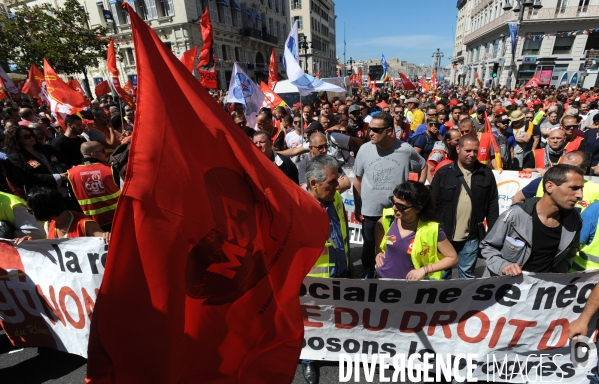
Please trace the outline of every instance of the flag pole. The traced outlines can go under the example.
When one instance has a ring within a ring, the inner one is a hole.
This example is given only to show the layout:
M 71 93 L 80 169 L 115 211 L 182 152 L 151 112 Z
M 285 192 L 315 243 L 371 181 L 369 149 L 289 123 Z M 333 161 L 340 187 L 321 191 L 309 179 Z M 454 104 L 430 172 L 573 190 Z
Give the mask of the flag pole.
M 18 108 L 18 107 L 14 100 L 13 100 L 11 95 L 6 88 L 2 88 L 3 92 L 4 91 L 14 108 Z
M 304 135 L 304 127 L 303 129 L 304 120 L 302 110 L 303 106 L 302 105 L 302 98 L 301 93 L 299 93 L 300 107 L 300 135 L 303 141 Z

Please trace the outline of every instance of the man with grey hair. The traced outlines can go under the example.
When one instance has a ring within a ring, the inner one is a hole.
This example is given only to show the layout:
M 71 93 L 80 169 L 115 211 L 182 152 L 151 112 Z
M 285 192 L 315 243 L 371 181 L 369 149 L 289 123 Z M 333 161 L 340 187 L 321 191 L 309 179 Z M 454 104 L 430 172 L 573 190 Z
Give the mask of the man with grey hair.
M 321 205 L 328 215 L 330 227 L 330 233 L 320 256 L 308 274 L 308 276 L 322 278 L 339 278 L 348 277 L 354 269 L 349 258 L 349 242 L 347 216 L 339 190 L 339 182 L 338 163 L 334 157 L 324 154 L 313 157 L 308 163 L 306 169 L 307 190 Z M 302 360 L 303 375 L 307 383 L 314 384 L 319 383 L 319 371 L 312 360 Z

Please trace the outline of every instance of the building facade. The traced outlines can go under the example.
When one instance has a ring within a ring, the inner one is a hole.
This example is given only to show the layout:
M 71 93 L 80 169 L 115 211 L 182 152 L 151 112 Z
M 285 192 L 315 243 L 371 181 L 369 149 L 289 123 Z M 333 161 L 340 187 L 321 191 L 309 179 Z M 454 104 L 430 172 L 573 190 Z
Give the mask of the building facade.
M 514 69 L 510 72 L 510 65 L 512 58 L 512 47 L 508 23 L 518 21 L 518 14 L 511 10 L 502 10 L 508 0 L 467 0 L 458 2 L 466 14 L 462 48 L 463 64 L 456 63 L 456 76 L 461 84 L 475 84 L 477 77 L 487 86 L 494 84 L 504 85 L 508 83 L 521 85 L 526 83 L 535 75 L 542 81 L 541 85 L 580 84 L 586 87 L 595 85 L 597 74 L 597 60 L 588 59 L 596 55 L 594 50 L 599 50 L 599 0 L 541 0 L 542 9 L 525 8 L 522 22 L 519 27 L 514 52 Z M 498 66 L 498 75 L 495 80 L 492 76 L 492 70 L 496 62 Z M 517 1 L 511 0 L 511 4 L 515 5 Z M 460 55 L 454 55 L 454 60 Z
M 317 74 L 320 70 L 320 77 L 335 77 L 337 66 L 336 43 L 336 26 L 335 3 L 331 0 L 290 0 L 290 28 L 297 19 L 298 23 L 298 34 L 301 46 L 300 47 L 300 63 L 303 70 L 310 74 Z M 301 44 L 302 40 L 307 43 Z
M 460 81 L 459 76 L 464 76 L 457 71 L 459 67 L 464 65 L 465 53 L 465 49 L 463 37 L 464 37 L 466 22 L 468 13 L 467 12 L 468 8 L 466 6 L 468 0 L 458 0 L 457 5 L 458 12 L 453 55 L 450 79 L 450 83 L 459 83 Z
M 287 78 L 282 60 L 284 43 L 290 29 L 289 0 L 130 0 L 129 3 L 147 24 L 151 26 L 161 39 L 177 58 L 181 57 L 184 51 L 197 45 L 200 49 L 203 45 L 199 23 L 199 19 L 207 8 L 209 12 L 214 32 L 214 51 L 219 89 L 228 89 L 234 62 L 239 62 L 246 73 L 256 82 L 267 81 L 269 63 L 272 50 L 275 49 L 280 77 Z M 135 54 L 132 40 L 128 14 L 122 9 L 123 0 L 79 0 L 89 16 L 90 26 L 104 25 L 112 31 L 108 37 L 113 37 L 120 52 L 121 61 L 116 64 L 120 72 L 121 84 L 129 80 L 136 86 L 137 76 L 135 64 Z M 92 94 L 95 85 L 107 78 L 105 61 L 101 61 L 99 68 L 90 68 L 88 72 Z M 30 5 L 46 2 L 59 6 L 64 0 L 35 0 L 26 2 Z M 106 18 L 107 10 L 115 21 Z M 198 73 L 194 69 L 194 74 L 199 77 Z

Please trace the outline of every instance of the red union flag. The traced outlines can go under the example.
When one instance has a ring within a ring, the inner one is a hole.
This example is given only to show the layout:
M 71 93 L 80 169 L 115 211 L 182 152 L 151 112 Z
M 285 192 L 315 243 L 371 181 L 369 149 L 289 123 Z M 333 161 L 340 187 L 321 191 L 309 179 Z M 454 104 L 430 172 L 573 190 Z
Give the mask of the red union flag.
M 136 90 L 131 81 L 132 80 L 128 80 L 123 86 L 123 90 L 130 94 L 130 95 L 135 96 L 136 94 Z
M 193 70 L 197 54 L 197 50 L 198 48 L 199 47 L 195 46 L 190 49 L 184 52 L 180 60 L 183 62 L 187 69 L 191 72 L 193 72 Z
M 81 94 L 83 96 L 85 96 L 85 94 L 82 87 L 77 79 L 71 79 L 71 80 L 67 82 L 67 84 L 70 88 L 75 90 Z
M 129 12 L 138 73 L 138 108 L 130 151 L 127 176 L 117 209 L 105 273 L 94 311 L 89 344 L 88 383 L 265 383 L 290 383 L 293 378 L 302 346 L 303 326 L 298 294 L 302 282 L 321 252 L 329 233 L 327 214 L 315 199 L 292 182 L 248 140 L 247 136 L 161 41 L 157 34 L 126 3 L 122 6 Z M 172 188 L 173 184 L 187 186 L 183 188 Z
M 525 88 L 534 88 L 538 87 L 541 82 L 539 78 L 535 75 L 525 84 Z
M 201 48 L 199 62 L 197 68 L 200 75 L 200 82 L 204 88 L 211 89 L 215 89 L 218 87 L 216 77 L 216 64 L 214 58 L 213 35 L 213 31 L 208 8 L 207 7 L 200 20 L 200 26 L 202 37 L 204 44 Z
M 116 66 L 116 56 L 114 46 L 114 40 L 110 39 L 107 55 L 107 70 L 109 78 L 108 81 L 109 85 L 119 97 L 122 101 L 126 103 L 130 108 L 135 109 L 135 104 L 133 100 L 133 97 L 123 90 L 120 85 L 119 76 L 119 72 Z
M 33 63 L 30 68 L 27 81 L 20 92 L 27 94 L 33 98 L 37 98 L 40 103 L 44 103 L 49 104 L 49 102 L 46 91 L 43 89 L 45 88 L 44 81 L 44 76 L 37 66 Z
M 104 80 L 95 86 L 95 90 L 94 90 L 97 97 L 99 98 L 102 96 L 111 92 L 111 90 L 107 80 Z
M 408 79 L 406 75 L 400 72 L 399 71 L 399 75 L 401 79 L 402 85 L 405 90 L 416 90 L 416 86 Z
M 267 85 L 263 82 L 260 82 L 260 90 L 264 93 L 265 97 L 262 107 L 266 107 L 273 110 L 277 107 L 287 105 L 284 100 Z
M 273 47 L 271 54 L 269 66 L 269 68 L 268 87 L 273 88 L 278 81 L 278 70 L 274 48 Z
M 44 75 L 48 96 L 50 100 L 51 109 L 62 127 L 64 128 L 64 118 L 68 115 L 76 114 L 85 108 L 90 104 L 88 100 L 78 92 L 68 86 L 56 73 L 49 64 L 45 58 L 44 60 Z

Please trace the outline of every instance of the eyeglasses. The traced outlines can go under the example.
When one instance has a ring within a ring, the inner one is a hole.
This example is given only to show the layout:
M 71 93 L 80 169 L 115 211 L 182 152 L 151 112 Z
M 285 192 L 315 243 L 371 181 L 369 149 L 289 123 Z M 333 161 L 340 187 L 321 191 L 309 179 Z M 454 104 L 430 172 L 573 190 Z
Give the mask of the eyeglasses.
M 23 135 L 19 138 L 21 139 L 25 139 L 25 140 L 33 138 L 34 136 L 30 134 L 26 134 L 24 135 Z
M 530 120 L 534 118 L 534 116 L 526 116 L 526 118 Z
M 403 114 L 403 111 L 399 110 L 397 110 L 393 112 L 395 113 L 393 114 L 399 115 Z
M 569 126 L 564 126 L 565 129 L 568 130 L 574 129 L 578 127 L 578 125 L 567 125 Z
M 324 148 L 324 150 L 328 149 L 328 144 L 322 144 L 324 145 L 316 146 L 310 146 L 310 148 L 315 148 L 319 151 L 322 151 Z
M 370 130 L 375 133 L 378 134 L 382 132 L 387 129 L 389 128 L 387 127 L 379 128 L 375 128 L 371 127 Z
M 301 120 L 296 120 L 298 121 L 293 121 L 293 124 L 300 124 L 301 122 Z
M 398 211 L 403 212 L 409 209 L 414 207 L 412 206 L 406 206 L 401 204 L 394 201 L 393 197 L 390 197 L 390 200 L 392 204 Z

